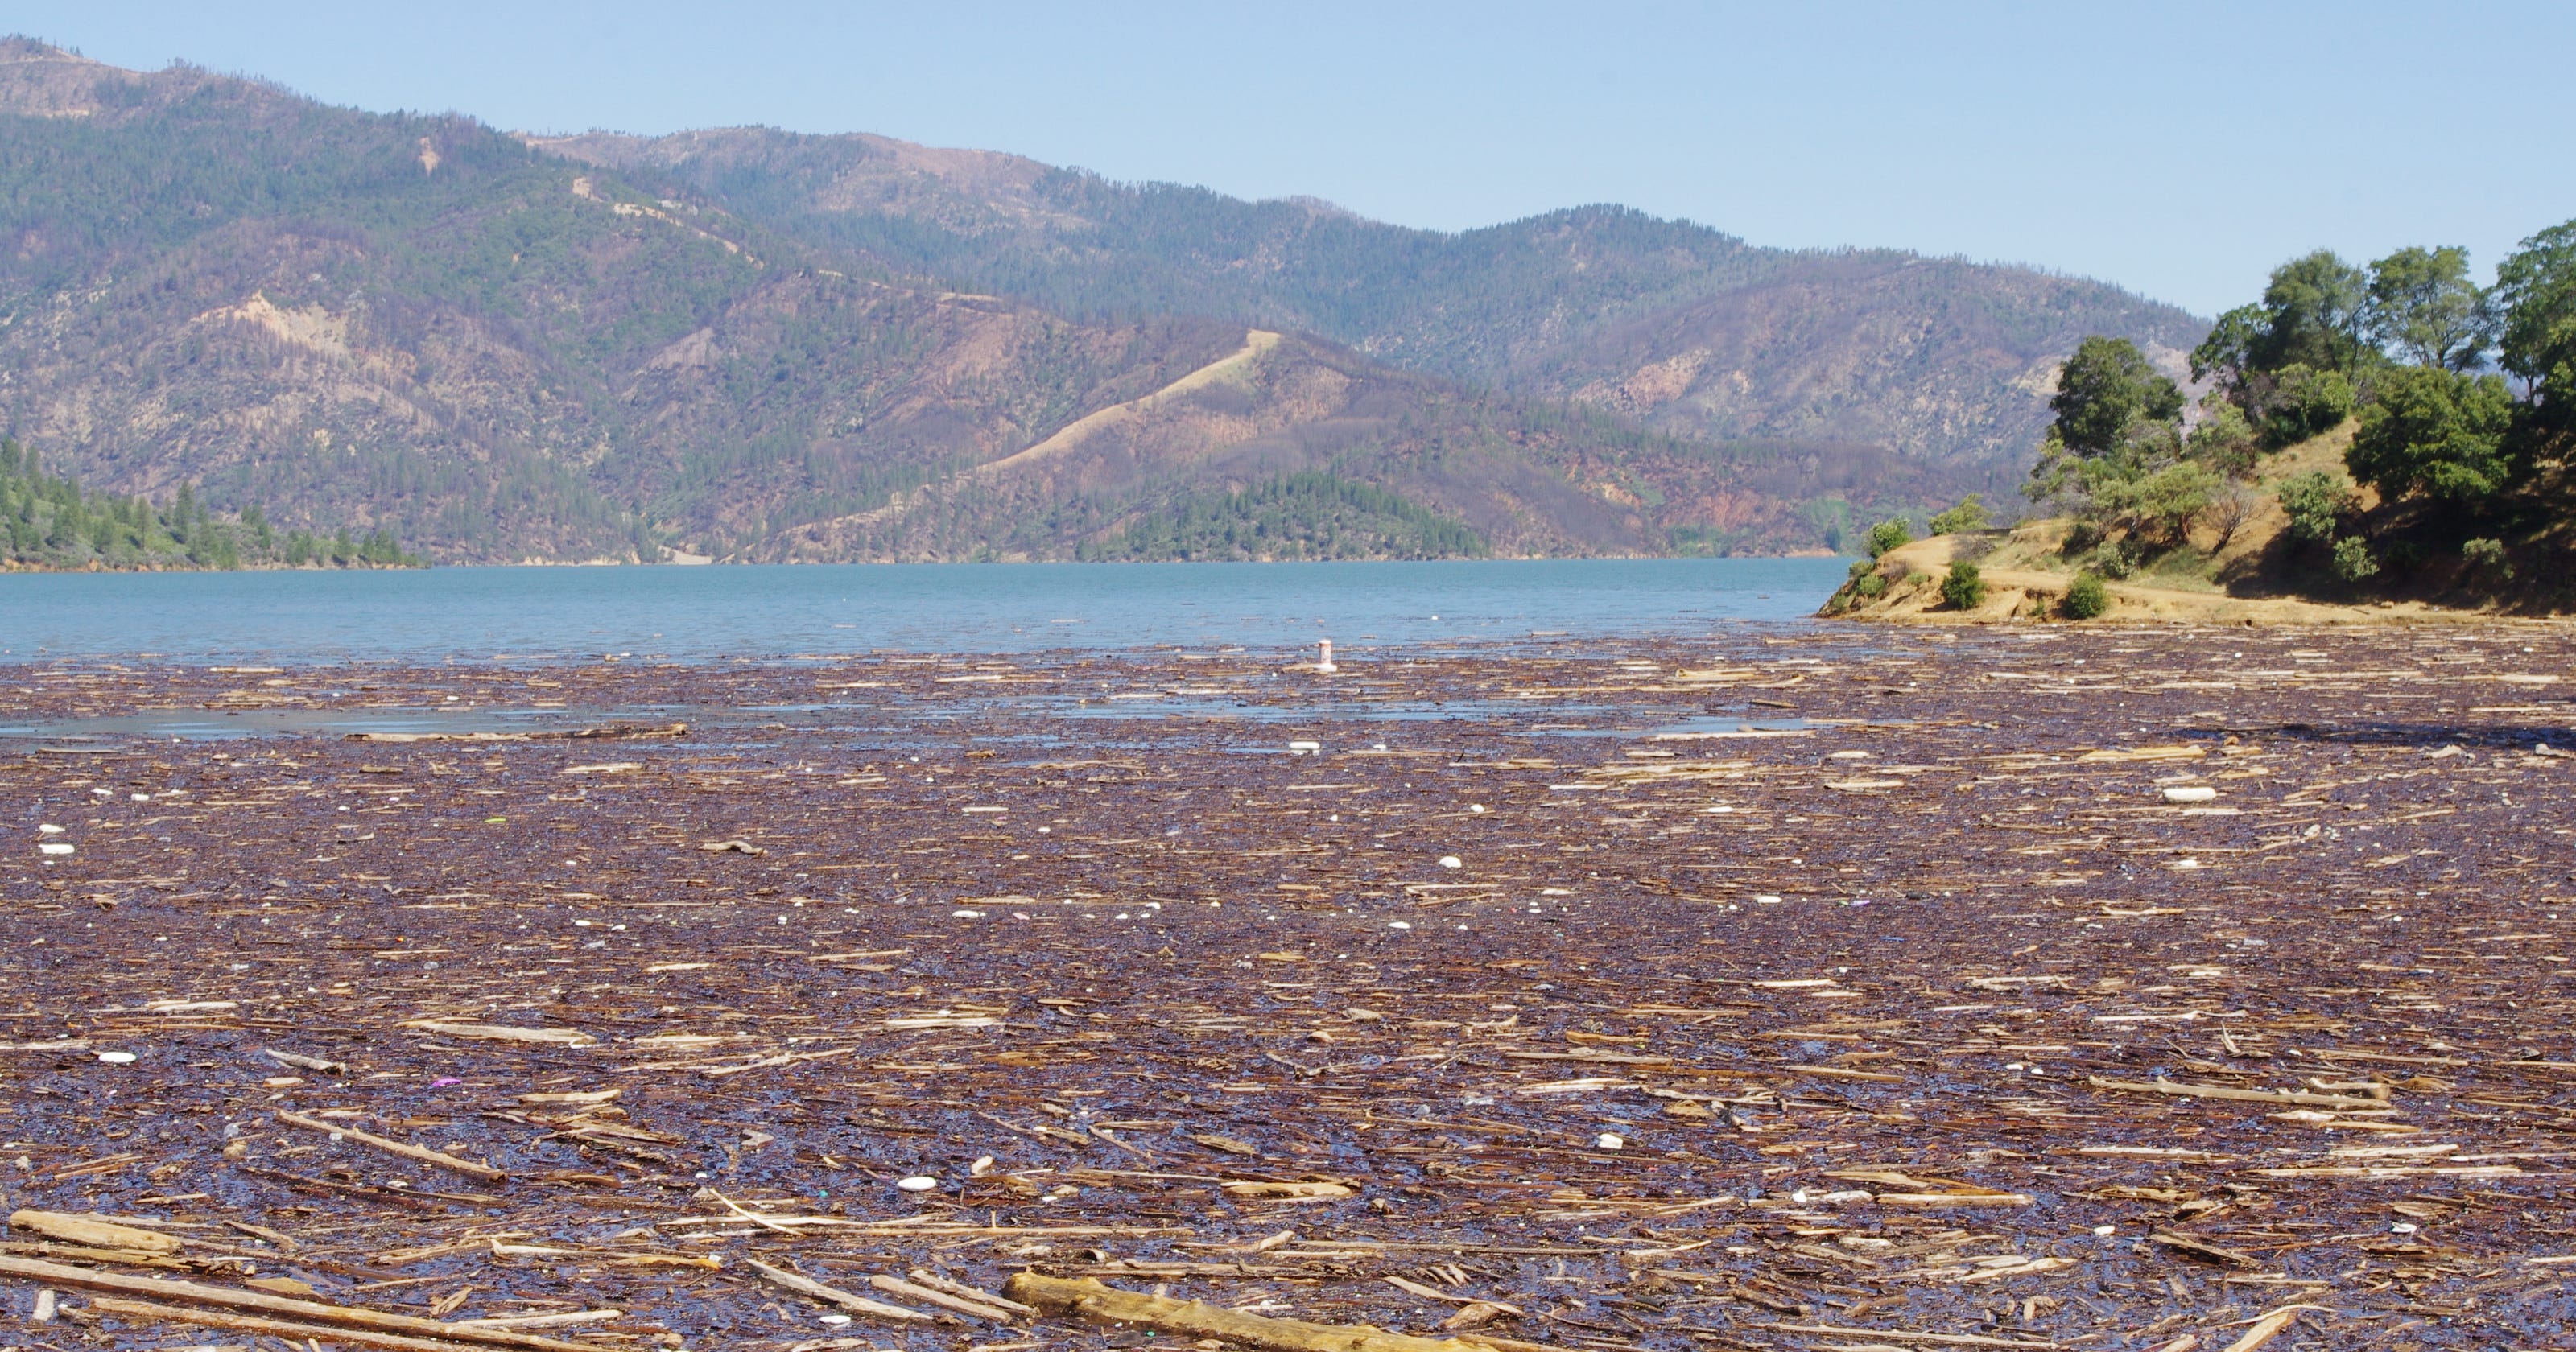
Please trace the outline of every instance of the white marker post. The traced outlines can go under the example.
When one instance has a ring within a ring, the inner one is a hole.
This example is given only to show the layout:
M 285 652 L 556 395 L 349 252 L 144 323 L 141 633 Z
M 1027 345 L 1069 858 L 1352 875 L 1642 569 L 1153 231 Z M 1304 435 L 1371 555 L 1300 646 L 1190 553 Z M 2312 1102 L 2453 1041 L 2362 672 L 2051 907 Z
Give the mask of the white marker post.
M 1321 673 L 1335 673 L 1338 669 L 1333 660 L 1331 639 L 1320 640 L 1320 657 L 1315 669 Z

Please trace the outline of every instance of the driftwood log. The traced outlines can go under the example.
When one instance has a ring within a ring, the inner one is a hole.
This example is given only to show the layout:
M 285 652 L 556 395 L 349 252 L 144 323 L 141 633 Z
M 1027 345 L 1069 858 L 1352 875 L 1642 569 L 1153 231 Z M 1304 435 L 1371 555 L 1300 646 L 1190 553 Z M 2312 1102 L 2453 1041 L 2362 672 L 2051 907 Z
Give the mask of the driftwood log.
M 1008 1297 L 1050 1313 L 1068 1313 L 1101 1322 L 1132 1324 L 1164 1332 L 1218 1340 L 1279 1352 L 1512 1352 L 1537 1345 L 1506 1340 L 1471 1338 L 1432 1339 L 1383 1331 L 1369 1325 L 1336 1325 L 1249 1315 L 1200 1302 L 1179 1300 L 1111 1287 L 1093 1280 L 1056 1278 L 1025 1272 L 1014 1275 L 1004 1290 Z
M 400 1336 L 413 1346 L 453 1346 L 460 1343 L 526 1349 L 530 1352 L 597 1352 L 593 1346 L 497 1328 L 458 1324 L 353 1306 L 340 1306 L 250 1291 L 121 1274 L 34 1259 L 0 1256 L 0 1276 L 22 1278 L 49 1284 L 151 1298 L 158 1305 L 127 1301 L 137 1312 L 215 1327 L 248 1329 L 241 1320 L 259 1316 L 262 1322 L 299 1321 L 300 1325 L 336 1325 L 318 1332 L 354 1341 L 353 1331 Z M 211 1322 L 215 1315 L 194 1306 L 216 1306 L 230 1322 Z M 94 1302 L 102 1311 L 115 1309 L 108 1298 Z M 313 1336 L 318 1330 L 303 1327 L 299 1336 Z

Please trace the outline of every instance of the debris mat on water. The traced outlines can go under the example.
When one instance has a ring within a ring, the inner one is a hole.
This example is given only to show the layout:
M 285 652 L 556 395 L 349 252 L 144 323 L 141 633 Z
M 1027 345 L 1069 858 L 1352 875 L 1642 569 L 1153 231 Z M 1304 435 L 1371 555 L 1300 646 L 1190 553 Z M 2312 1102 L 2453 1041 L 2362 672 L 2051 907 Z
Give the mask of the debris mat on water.
M 1791 1348 L 2471 1348 L 2551 1345 L 2576 1318 L 2576 1243 L 2562 1206 L 2576 1126 L 2573 642 L 2561 626 L 2483 629 L 1883 632 L 1815 625 L 1611 644 L 1339 650 L 1328 674 L 1296 655 L 1222 651 L 268 671 L 44 660 L 10 668 L 14 719 L 48 735 L 0 742 L 0 790 L 16 808 L 0 888 L 0 1296 L 25 1345 L 150 1347 L 189 1337 L 396 1348 L 1092 1348 L 1201 1340 L 1299 1352 Z M 134 729 L 187 707 L 332 711 L 332 734 L 175 741 Z M 345 738 L 368 713 L 512 709 L 511 736 Z

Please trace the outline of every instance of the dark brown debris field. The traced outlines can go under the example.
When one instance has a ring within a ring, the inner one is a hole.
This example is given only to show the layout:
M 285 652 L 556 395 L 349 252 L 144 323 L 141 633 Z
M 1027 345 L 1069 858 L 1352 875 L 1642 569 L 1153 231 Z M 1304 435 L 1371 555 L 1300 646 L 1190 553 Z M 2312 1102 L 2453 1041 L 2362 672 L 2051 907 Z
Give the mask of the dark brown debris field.
M 40 662 L 0 673 L 0 1104 L 0 1347 L 916 1349 L 1420 1346 L 1348 1325 L 1484 1348 L 2496 1349 L 2576 1347 L 2576 982 L 2576 716 L 2565 627 L 1976 633 L 1749 627 L 1725 641 L 1348 651 L 1333 675 L 1291 653 L 1218 650 L 713 664 L 247 668 Z M 1059 1297 L 1043 1277 L 1093 1279 L 1138 1298 Z

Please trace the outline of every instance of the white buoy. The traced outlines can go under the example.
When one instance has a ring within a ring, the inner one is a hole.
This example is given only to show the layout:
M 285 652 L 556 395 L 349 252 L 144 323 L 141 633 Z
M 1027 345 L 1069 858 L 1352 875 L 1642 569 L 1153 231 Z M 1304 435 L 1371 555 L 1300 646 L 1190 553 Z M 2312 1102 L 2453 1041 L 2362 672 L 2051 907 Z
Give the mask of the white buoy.
M 1332 673 L 1339 670 L 1333 660 L 1331 639 L 1320 640 L 1320 657 L 1315 669 L 1322 673 Z

